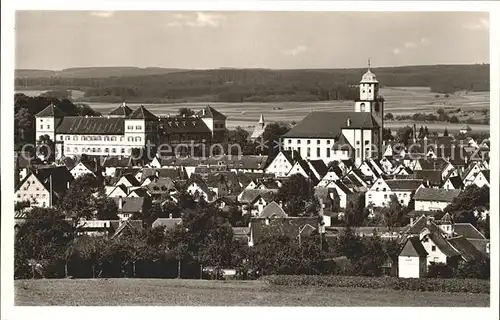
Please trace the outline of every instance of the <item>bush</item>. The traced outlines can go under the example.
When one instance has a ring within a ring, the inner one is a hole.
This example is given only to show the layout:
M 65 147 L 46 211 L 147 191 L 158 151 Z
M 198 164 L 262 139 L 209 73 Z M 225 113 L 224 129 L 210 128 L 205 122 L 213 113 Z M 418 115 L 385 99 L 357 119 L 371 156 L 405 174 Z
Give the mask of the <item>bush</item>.
M 356 288 L 379 289 L 387 289 L 411 291 L 457 292 L 480 293 L 490 293 L 490 285 L 488 280 L 468 279 L 447 279 L 425 278 L 406 278 L 384 277 L 362 277 L 340 276 L 316 276 L 296 275 L 292 276 L 282 275 L 274 275 L 272 276 L 265 276 L 261 278 L 269 285 L 274 286 L 306 286 L 329 287 L 345 287 Z
M 387 113 L 384 117 L 385 120 L 394 120 L 394 115 L 391 113 Z

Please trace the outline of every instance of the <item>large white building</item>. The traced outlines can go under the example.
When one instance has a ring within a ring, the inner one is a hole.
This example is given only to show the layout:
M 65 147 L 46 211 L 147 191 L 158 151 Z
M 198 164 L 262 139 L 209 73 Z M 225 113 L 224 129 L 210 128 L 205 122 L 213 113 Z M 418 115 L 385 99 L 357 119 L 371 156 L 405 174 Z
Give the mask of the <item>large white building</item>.
M 285 150 L 296 150 L 303 159 L 313 160 L 320 159 L 327 163 L 334 161 L 353 159 L 356 165 L 360 165 L 365 159 L 381 157 L 382 151 L 383 118 L 384 112 L 384 99 L 379 94 L 379 83 L 375 75 L 369 69 L 362 77 L 359 87 L 361 99 L 354 101 L 354 112 L 312 112 L 286 134 L 283 137 L 282 143 Z
M 204 141 L 208 143 L 213 140 L 220 139 L 225 131 L 225 116 L 221 114 L 211 107 L 207 106 L 191 117 L 158 117 L 142 106 L 133 111 L 124 103 L 106 116 L 93 117 L 83 116 L 66 116 L 62 111 L 52 104 L 48 106 L 36 115 L 36 136 L 38 141 L 42 135 L 46 135 L 56 143 L 56 158 L 85 154 L 92 155 L 127 156 L 132 155 L 132 149 L 144 149 L 150 143 L 154 145 L 166 143 L 175 145 L 192 141 Z

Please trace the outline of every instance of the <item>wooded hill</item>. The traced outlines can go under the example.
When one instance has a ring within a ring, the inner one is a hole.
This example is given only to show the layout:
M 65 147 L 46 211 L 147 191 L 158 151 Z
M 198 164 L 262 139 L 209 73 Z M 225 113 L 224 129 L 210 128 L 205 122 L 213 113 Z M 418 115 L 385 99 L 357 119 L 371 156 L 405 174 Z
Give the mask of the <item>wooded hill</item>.
M 129 72 L 127 68 L 78 68 L 73 72 L 61 72 L 51 77 L 28 76 L 16 78 L 16 89 L 25 89 L 52 90 L 77 89 L 85 92 L 85 101 L 106 101 L 153 101 L 178 102 L 183 100 L 218 101 L 225 102 L 262 101 L 310 101 L 356 99 L 357 91 L 353 86 L 358 84 L 362 74 L 367 70 L 363 68 L 351 69 L 302 69 L 290 70 L 244 69 L 181 70 L 154 68 L 129 68 L 134 72 Z M 433 92 L 448 93 L 465 90 L 470 91 L 489 91 L 489 64 L 474 65 L 448 65 L 372 68 L 382 86 L 395 87 L 430 87 Z M 16 74 L 20 76 L 25 71 L 19 70 Z

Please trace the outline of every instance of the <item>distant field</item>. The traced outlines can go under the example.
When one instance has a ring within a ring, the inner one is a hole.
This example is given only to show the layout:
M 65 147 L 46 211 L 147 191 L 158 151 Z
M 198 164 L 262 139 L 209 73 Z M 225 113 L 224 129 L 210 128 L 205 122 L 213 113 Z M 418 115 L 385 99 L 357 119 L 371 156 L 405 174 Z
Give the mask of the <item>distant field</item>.
M 429 88 L 417 87 L 410 87 L 406 88 L 381 88 L 381 94 L 386 98 L 386 113 L 390 112 L 395 115 L 410 114 L 418 112 L 435 112 L 439 108 L 444 108 L 449 112 L 458 108 L 462 109 L 467 116 L 462 114 L 462 118 L 477 115 L 481 109 L 489 109 L 489 92 L 463 92 L 456 95 L 452 94 L 447 99 L 441 93 L 437 99 L 435 93 L 431 93 Z M 353 110 L 353 101 L 323 101 L 321 102 L 288 102 L 266 103 L 211 103 L 209 104 L 227 116 L 228 127 L 241 126 L 245 127 L 255 125 L 259 119 L 260 113 L 264 115 L 266 121 L 272 122 L 277 121 L 301 121 L 310 111 L 348 111 Z M 186 107 L 196 110 L 206 105 L 207 103 L 175 103 L 171 104 L 143 104 L 154 113 L 159 115 L 176 114 L 179 108 Z M 444 126 L 451 132 L 459 130 L 463 125 L 459 124 L 425 123 L 430 130 L 444 130 Z M 89 106 L 105 114 L 116 108 L 118 104 L 90 102 Z M 389 122 L 386 127 L 395 128 L 412 124 L 412 122 Z M 471 125 L 473 131 L 489 132 L 489 125 Z M 141 104 L 128 104 L 133 108 L 140 106 Z M 417 123 L 419 126 L 423 123 Z
M 417 292 L 352 288 L 320 288 L 316 287 L 272 288 L 260 281 L 225 281 L 162 279 L 89 279 L 82 280 L 61 279 L 47 280 L 15 280 L 15 306 L 43 306 L 50 305 L 73 306 L 131 306 L 135 305 L 180 306 L 397 306 L 430 307 L 489 307 L 489 294 L 448 293 L 436 292 Z

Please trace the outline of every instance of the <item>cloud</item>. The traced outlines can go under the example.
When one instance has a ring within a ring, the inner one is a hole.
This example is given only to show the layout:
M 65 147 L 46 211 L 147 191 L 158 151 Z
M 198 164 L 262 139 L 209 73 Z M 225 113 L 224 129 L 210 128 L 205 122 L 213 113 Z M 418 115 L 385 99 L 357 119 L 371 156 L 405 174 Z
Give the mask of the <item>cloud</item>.
M 417 45 L 413 42 L 409 41 L 407 42 L 405 42 L 404 45 L 405 48 L 413 48 Z
M 420 43 L 422 46 L 426 46 L 430 44 L 430 41 L 426 38 L 424 37 L 420 39 Z
M 178 27 L 182 26 L 195 27 L 210 27 L 215 28 L 220 26 L 226 18 L 225 16 L 219 14 L 205 13 L 201 12 L 197 12 L 194 14 L 176 14 L 172 17 L 175 19 L 167 24 L 170 27 Z
M 489 21 L 486 19 L 482 18 L 475 22 L 469 23 L 467 23 L 463 25 L 462 26 L 463 29 L 472 30 L 488 30 L 489 28 Z
M 288 55 L 295 56 L 303 53 L 307 51 L 308 49 L 307 47 L 303 45 L 300 45 L 296 47 L 291 49 L 287 49 L 282 51 L 283 54 Z
M 394 48 L 392 51 L 393 54 L 396 55 L 400 54 L 401 52 L 402 51 L 398 48 Z
M 114 12 L 112 11 L 98 11 L 94 12 L 91 12 L 91 15 L 94 16 L 102 18 L 108 18 L 113 16 L 114 14 Z

